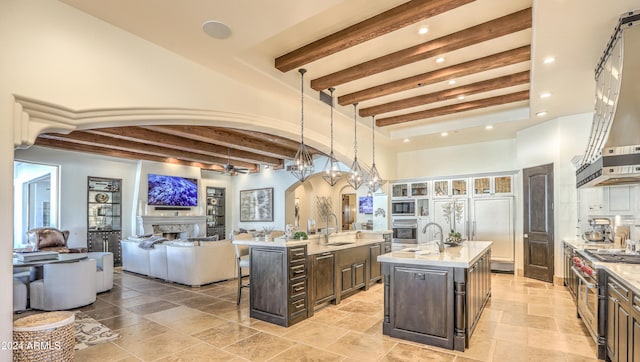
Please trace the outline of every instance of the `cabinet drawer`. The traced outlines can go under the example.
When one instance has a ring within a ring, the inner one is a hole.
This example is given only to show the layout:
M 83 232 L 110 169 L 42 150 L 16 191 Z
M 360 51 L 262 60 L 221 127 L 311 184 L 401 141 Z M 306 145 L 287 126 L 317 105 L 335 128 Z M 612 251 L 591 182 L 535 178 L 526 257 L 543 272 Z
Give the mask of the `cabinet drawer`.
M 289 315 L 293 315 L 306 310 L 306 299 L 307 298 L 303 297 L 302 298 L 291 301 L 289 305 Z
M 289 248 L 289 262 L 293 262 L 306 259 L 306 247 L 302 246 L 304 247 L 299 247 Z
M 290 265 L 289 270 L 289 279 L 292 280 L 307 276 L 306 275 L 306 264 L 307 263 L 303 262 L 302 263 L 298 263 L 296 264 Z
M 629 289 L 615 279 L 611 278 L 609 278 L 607 284 L 607 286 L 608 290 L 613 292 L 618 295 L 627 302 L 629 302 Z
M 289 296 L 294 299 L 304 295 L 306 292 L 306 280 L 304 280 L 299 282 L 291 283 L 289 289 Z
M 633 295 L 633 300 L 632 305 L 634 309 L 637 313 L 640 313 L 640 297 L 636 295 Z

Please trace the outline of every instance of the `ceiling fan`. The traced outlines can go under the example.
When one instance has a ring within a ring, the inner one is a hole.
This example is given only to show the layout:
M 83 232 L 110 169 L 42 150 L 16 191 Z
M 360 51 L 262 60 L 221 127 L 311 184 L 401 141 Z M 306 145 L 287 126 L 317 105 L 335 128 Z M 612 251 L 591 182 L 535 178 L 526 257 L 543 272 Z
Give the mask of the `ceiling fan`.
M 240 173 L 246 174 L 250 172 L 248 168 L 241 167 L 237 167 L 231 164 L 230 159 L 230 149 L 228 146 L 228 159 L 227 164 L 223 165 L 224 167 L 224 172 L 222 173 L 232 176 L 234 176 Z

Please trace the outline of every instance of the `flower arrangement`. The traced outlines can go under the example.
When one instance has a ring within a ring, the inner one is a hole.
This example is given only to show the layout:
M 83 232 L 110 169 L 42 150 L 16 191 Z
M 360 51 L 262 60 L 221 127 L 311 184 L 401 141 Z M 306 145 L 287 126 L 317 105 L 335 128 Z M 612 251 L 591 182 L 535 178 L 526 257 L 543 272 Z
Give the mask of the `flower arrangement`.
M 464 210 L 464 206 L 463 202 L 458 202 L 455 200 L 442 206 L 444 214 L 444 219 L 449 225 L 450 232 L 446 240 L 448 243 L 457 244 L 462 241 L 462 237 L 461 233 L 456 231 L 456 224 L 461 222 L 463 217 Z

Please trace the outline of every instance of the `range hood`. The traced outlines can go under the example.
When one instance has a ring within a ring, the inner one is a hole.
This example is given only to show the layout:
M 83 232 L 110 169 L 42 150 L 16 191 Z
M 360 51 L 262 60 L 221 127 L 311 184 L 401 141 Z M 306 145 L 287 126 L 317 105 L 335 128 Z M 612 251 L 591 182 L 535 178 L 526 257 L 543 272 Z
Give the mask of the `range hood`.
M 640 9 L 622 15 L 606 48 L 595 70 L 596 84 L 596 102 L 591 132 L 586 151 L 576 172 L 576 184 L 577 188 L 588 187 L 640 183 L 640 23 Z

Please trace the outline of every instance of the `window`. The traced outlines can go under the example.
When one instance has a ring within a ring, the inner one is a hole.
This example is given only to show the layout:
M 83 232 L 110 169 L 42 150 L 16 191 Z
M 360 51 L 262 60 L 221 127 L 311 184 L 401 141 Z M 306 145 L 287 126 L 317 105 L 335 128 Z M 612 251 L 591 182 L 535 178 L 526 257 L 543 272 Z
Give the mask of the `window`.
M 58 166 L 33 163 L 21 161 L 14 161 L 14 248 L 23 247 L 27 244 L 26 232 L 31 229 L 39 227 L 58 227 L 58 180 L 59 170 Z

